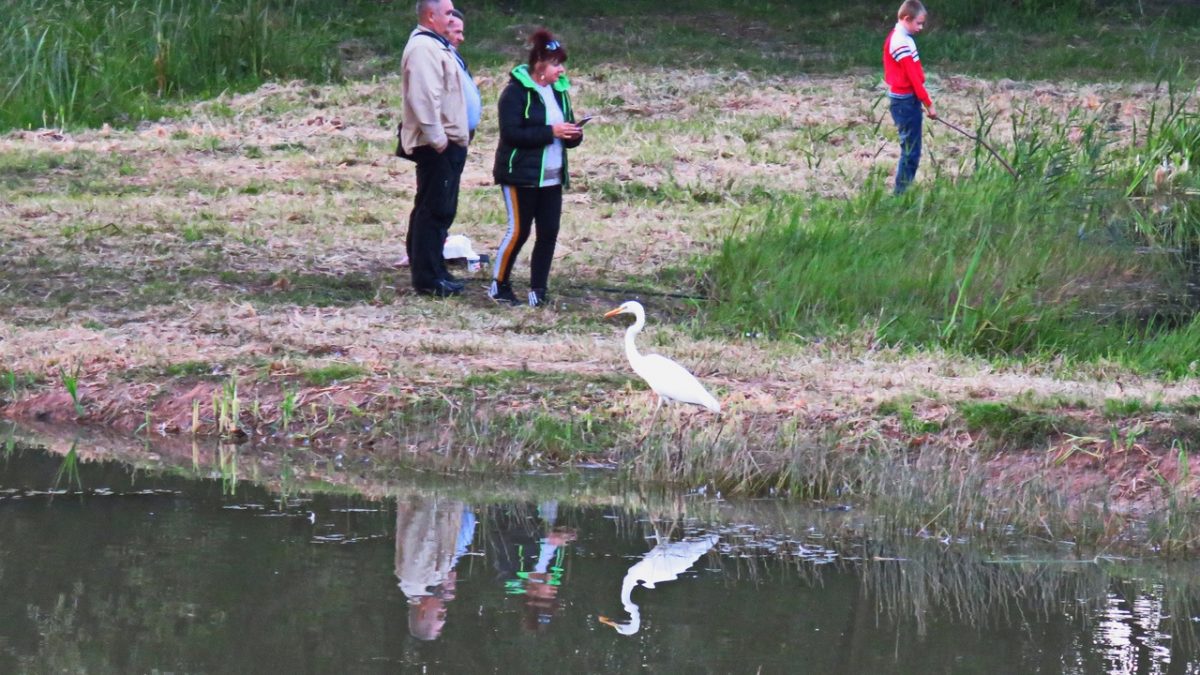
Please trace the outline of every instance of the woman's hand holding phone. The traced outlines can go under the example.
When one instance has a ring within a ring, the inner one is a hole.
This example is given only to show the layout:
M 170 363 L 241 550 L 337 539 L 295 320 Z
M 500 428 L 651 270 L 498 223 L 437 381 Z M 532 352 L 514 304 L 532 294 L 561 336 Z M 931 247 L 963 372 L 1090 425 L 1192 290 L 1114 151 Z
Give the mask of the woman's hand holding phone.
M 572 123 L 563 122 L 552 125 L 552 132 L 554 137 L 563 140 L 572 140 L 579 137 L 582 132 L 581 128 L 577 125 Z

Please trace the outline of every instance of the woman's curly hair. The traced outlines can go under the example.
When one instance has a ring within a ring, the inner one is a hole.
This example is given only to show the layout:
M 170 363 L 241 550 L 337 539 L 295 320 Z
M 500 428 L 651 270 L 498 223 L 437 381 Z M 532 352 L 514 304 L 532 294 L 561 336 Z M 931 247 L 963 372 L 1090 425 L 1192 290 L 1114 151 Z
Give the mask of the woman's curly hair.
M 531 45 L 528 63 L 531 70 L 539 61 L 544 61 L 561 64 L 567 60 L 567 52 L 565 47 L 547 28 L 540 28 L 528 38 Z

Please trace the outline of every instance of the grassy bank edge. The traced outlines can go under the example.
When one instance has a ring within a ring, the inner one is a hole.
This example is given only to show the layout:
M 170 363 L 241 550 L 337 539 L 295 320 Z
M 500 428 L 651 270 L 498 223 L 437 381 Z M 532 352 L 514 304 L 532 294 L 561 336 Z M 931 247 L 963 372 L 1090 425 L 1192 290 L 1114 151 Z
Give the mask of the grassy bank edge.
M 1191 498 L 1197 491 L 1186 449 L 1200 439 L 1196 402 L 1119 399 L 1088 401 L 1021 396 L 1010 400 L 955 400 L 942 396 L 899 396 L 875 402 L 873 409 L 780 412 L 758 410 L 752 401 L 729 401 L 720 418 L 689 410 L 663 410 L 655 417 L 649 392 L 625 377 L 595 379 L 515 371 L 481 374 L 459 386 L 433 385 L 405 391 L 364 373 L 318 384 L 269 378 L 214 380 L 184 376 L 155 379 L 155 400 L 131 400 L 124 386 L 82 391 L 57 383 L 25 383 L 1 411 L 9 418 L 70 426 L 103 425 L 148 444 L 217 443 L 232 448 L 289 448 L 327 459 L 336 456 L 376 477 L 414 470 L 464 476 L 606 467 L 639 484 L 708 490 L 738 496 L 782 495 L 826 501 L 867 500 L 894 519 L 894 528 L 940 536 L 1014 531 L 1096 547 L 1112 546 L 1130 538 L 1151 549 L 1170 553 L 1192 551 L 1199 541 Z

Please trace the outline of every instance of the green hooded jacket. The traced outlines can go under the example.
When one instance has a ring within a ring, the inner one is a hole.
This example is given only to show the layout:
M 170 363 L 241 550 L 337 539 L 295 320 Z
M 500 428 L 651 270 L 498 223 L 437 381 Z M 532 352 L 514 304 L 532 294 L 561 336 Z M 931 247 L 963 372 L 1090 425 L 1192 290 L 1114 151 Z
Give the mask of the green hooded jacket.
M 522 64 L 512 70 L 509 82 L 501 94 L 498 104 L 500 135 L 493 170 L 496 183 L 521 187 L 539 187 L 544 177 L 545 155 L 554 138 L 552 128 L 546 123 L 546 108 L 526 64 Z M 551 87 L 563 113 L 564 120 L 573 123 L 575 118 L 569 95 L 570 82 L 564 73 Z M 583 141 L 582 137 L 569 141 L 563 140 L 562 186 L 569 187 L 567 149 L 576 147 Z

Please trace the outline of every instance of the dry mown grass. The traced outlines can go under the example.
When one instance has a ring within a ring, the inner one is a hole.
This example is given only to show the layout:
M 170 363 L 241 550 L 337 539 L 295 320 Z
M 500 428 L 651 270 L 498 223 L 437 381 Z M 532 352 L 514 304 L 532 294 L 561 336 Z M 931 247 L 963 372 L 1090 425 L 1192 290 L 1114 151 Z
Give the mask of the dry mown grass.
M 599 314 L 628 297 L 601 289 L 637 285 L 648 291 L 680 291 L 663 271 L 712 250 L 739 220 L 784 192 L 850 195 L 871 173 L 890 173 L 897 151 L 874 76 L 755 78 L 736 73 L 604 71 L 576 74 L 577 109 L 600 115 L 572 160 L 575 188 L 568 196 L 551 286 L 559 301 L 551 311 L 495 308 L 484 296 L 485 278 L 473 279 L 465 298 L 444 303 L 411 295 L 404 270 L 395 269 L 413 189 L 412 166 L 391 156 L 398 79 L 325 87 L 290 82 L 198 105 L 190 117 L 129 130 L 11 132 L 0 140 L 0 257 L 0 359 L 3 369 L 41 382 L 16 393 L 9 416 L 74 415 L 62 394 L 61 373 L 78 373 L 89 418 L 133 428 L 150 412 L 156 429 L 187 431 L 193 399 L 204 405 L 201 430 L 213 430 L 211 386 L 197 394 L 195 378 L 168 375 L 171 366 L 196 362 L 240 381 L 243 397 L 276 414 L 289 387 L 321 405 L 372 407 L 381 415 L 416 398 L 443 395 L 469 374 L 507 371 L 575 374 L 588 381 L 626 372 L 618 325 L 600 321 Z M 731 416 L 764 430 L 790 420 L 809 430 L 837 426 L 856 438 L 895 438 L 895 421 L 875 414 L 881 403 L 907 396 L 917 417 L 942 423 L 961 400 L 1007 400 L 1021 394 L 1091 401 L 1135 397 L 1169 404 L 1200 393 L 1194 382 L 1161 383 L 1099 368 L 1069 377 L 1051 364 L 1009 370 L 941 354 L 905 356 L 862 343 L 794 344 L 693 338 L 671 318 L 685 321 L 693 306 L 650 292 L 651 325 L 641 341 L 686 363 L 717 390 Z M 1106 113 L 1120 129 L 1142 123 L 1152 102 L 1152 87 L 1000 82 L 948 77 L 935 82 L 941 114 L 968 127 L 979 107 L 1001 116 L 1022 109 L 1033 119 L 1064 119 L 1072 109 Z M 479 252 L 492 252 L 506 216 L 489 174 L 496 133 L 494 117 L 487 115 L 467 164 L 456 232 L 469 235 Z M 970 170 L 971 144 L 933 124 L 924 172 Z M 339 402 L 303 380 L 304 373 L 333 363 L 357 363 L 366 374 L 344 387 L 358 392 Z M 649 397 L 615 385 L 605 413 L 638 421 L 647 413 Z M 501 390 L 506 409 L 533 408 L 566 417 L 578 414 L 517 390 Z M 484 78 L 484 99 L 494 101 L 501 82 Z M 998 123 L 990 139 L 1003 145 L 1012 130 Z M 940 437 L 948 446 L 972 441 L 956 431 Z

